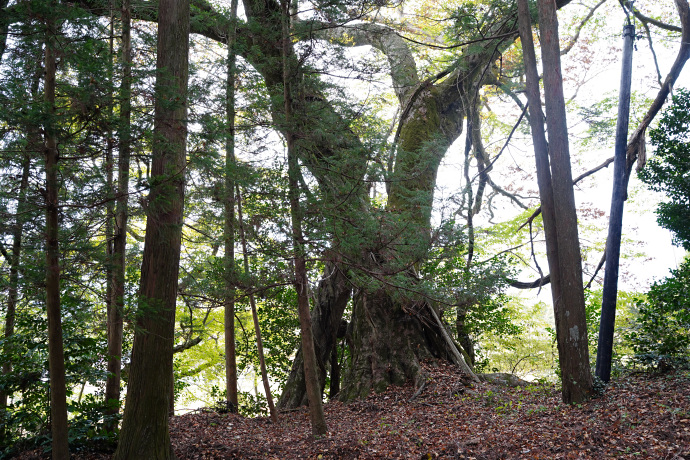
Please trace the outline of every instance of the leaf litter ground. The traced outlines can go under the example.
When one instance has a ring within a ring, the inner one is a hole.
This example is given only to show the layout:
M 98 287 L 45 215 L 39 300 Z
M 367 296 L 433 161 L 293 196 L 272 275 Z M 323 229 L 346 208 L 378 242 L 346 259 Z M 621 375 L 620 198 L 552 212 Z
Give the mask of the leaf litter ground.
M 170 432 L 176 454 L 181 459 L 389 459 L 602 459 L 608 458 L 637 459 L 641 458 L 690 460 L 690 371 L 661 374 L 630 374 L 612 381 L 603 396 L 581 405 L 567 406 L 560 403 L 560 395 L 552 386 L 534 385 L 523 388 L 513 388 L 487 383 L 469 385 L 453 366 L 425 366 L 429 377 L 420 392 L 411 386 L 389 388 L 385 393 L 371 395 L 366 399 L 344 404 L 333 400 L 324 406 L 329 433 L 318 440 L 311 437 L 308 411 L 304 409 L 282 413 L 279 424 L 273 426 L 267 418 L 246 418 L 236 415 L 204 411 L 171 418 Z M 85 453 L 71 458 L 86 459 L 108 458 L 105 454 Z

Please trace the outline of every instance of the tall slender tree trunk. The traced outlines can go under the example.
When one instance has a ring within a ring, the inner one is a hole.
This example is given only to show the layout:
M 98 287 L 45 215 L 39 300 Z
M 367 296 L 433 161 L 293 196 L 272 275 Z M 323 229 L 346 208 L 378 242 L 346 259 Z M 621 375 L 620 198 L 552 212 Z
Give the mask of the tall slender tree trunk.
M 255 331 L 257 348 L 263 385 L 269 409 L 271 419 L 273 423 L 278 423 L 278 415 L 274 404 L 269 382 L 264 356 L 264 352 L 259 321 L 254 294 L 250 292 L 249 297 L 254 327 Z M 247 277 L 250 273 L 249 269 L 248 253 L 242 209 L 242 198 L 239 187 L 236 188 L 237 204 L 238 208 L 239 230 L 243 254 L 244 271 Z
M 12 233 L 12 255 L 10 260 L 9 277 L 4 333 L 3 334 L 5 339 L 4 350 L 6 356 L 10 356 L 10 338 L 14 335 L 17 305 L 19 297 L 20 266 L 24 225 L 26 218 L 25 213 L 27 209 L 27 195 L 32 159 L 38 154 L 44 150 L 44 143 L 38 126 L 34 123 L 27 123 L 26 130 L 27 144 L 22 165 L 22 171 L 19 188 L 14 226 Z M 35 58 L 36 66 L 31 84 L 30 94 L 33 101 L 37 101 L 43 97 L 39 92 L 39 85 L 44 73 L 41 61 L 42 47 L 38 47 Z M 0 390 L 0 418 L 4 417 L 8 402 L 8 398 L 12 394 Z M 9 358 L 2 365 L 2 373 L 6 375 L 12 373 L 12 362 Z M 0 431 L 0 442 L 3 441 L 4 432 Z
M 236 167 L 235 150 L 235 90 L 236 68 L 236 27 L 238 0 L 231 0 L 231 23 L 228 35 L 228 52 L 226 93 L 226 116 L 227 120 L 225 172 L 225 191 L 224 204 L 225 208 L 224 239 L 225 246 L 224 265 L 225 272 L 224 327 L 225 352 L 226 392 L 226 404 L 233 411 L 237 411 L 238 405 L 238 381 L 236 357 L 235 330 L 235 294 L 234 290 L 235 278 L 235 255 L 234 251 L 235 241 L 235 183 L 234 179 Z
M 56 38 L 57 32 L 54 19 L 48 19 L 45 55 L 45 101 L 49 112 L 45 129 L 45 163 L 46 185 L 45 189 L 46 221 L 45 235 L 46 239 L 46 308 L 47 312 L 51 413 L 52 459 L 69 459 L 65 371 L 61 321 L 60 288 L 59 220 L 58 188 L 59 190 L 57 136 L 55 124 L 56 72 L 56 59 L 57 49 Z
M 123 0 L 121 11 L 121 47 L 123 71 L 120 90 L 119 143 L 118 174 L 113 242 L 112 269 L 112 292 L 111 301 L 108 305 L 108 377 L 106 382 L 105 399 L 108 404 L 107 413 L 113 415 L 119 413 L 122 357 L 124 296 L 125 298 L 126 244 L 126 235 L 128 216 L 129 178 L 131 146 L 131 95 L 132 73 L 131 34 L 131 23 L 130 0 Z M 113 423 L 108 429 L 114 432 L 117 428 L 117 424 Z
M 534 147 L 537 175 L 547 252 L 547 257 L 550 273 L 552 299 L 555 307 L 557 299 L 561 297 L 560 288 L 559 263 L 554 202 L 548 151 L 548 147 L 544 125 L 545 118 L 543 114 L 539 84 L 539 78 L 533 41 L 531 19 L 527 0 L 518 0 L 519 27 L 525 63 L 526 81 L 526 91 L 530 115 L 529 119 Z
M 105 161 L 107 198 L 106 207 L 105 232 L 105 258 L 106 264 L 105 268 L 106 276 L 106 306 L 107 338 L 109 344 L 111 342 L 110 311 L 113 307 L 113 239 L 115 212 L 114 189 L 114 168 L 113 153 L 114 149 L 113 134 L 113 130 L 110 124 L 114 113 L 114 97 L 111 97 L 107 108 L 108 116 L 108 128 L 106 132 Z M 110 6 L 109 47 L 109 56 L 107 73 L 109 82 L 112 89 L 114 72 L 114 14 L 112 1 Z
M 120 439 L 114 459 L 169 459 L 175 457 L 170 441 L 168 423 L 168 411 L 171 383 L 175 316 L 183 216 L 186 156 L 186 135 L 189 32 L 189 4 L 187 0 L 159 0 L 159 14 L 154 132 L 152 156 L 151 189 L 147 202 L 147 219 L 138 308 L 127 397 Z
M 306 388 L 309 404 L 312 432 L 313 436 L 320 436 L 326 434 L 327 430 L 321 397 L 321 389 L 318 382 L 316 357 L 313 338 L 308 296 L 308 285 L 304 241 L 302 230 L 302 211 L 299 201 L 300 197 L 299 184 L 299 163 L 295 146 L 295 135 L 294 131 L 291 90 L 293 76 L 288 62 L 290 41 L 289 28 L 290 6 L 288 0 L 283 0 L 282 7 L 282 50 L 283 72 L 285 129 L 287 145 L 289 196 L 292 225 L 292 235 L 294 255 L 295 285 L 297 295 Z
M 18 300 L 19 286 L 19 271 L 22 247 L 22 236 L 24 225 L 24 212 L 26 208 L 26 197 L 31 161 L 31 153 L 29 150 L 25 155 L 23 162 L 16 216 L 12 234 L 13 236 L 12 249 L 9 272 L 9 280 L 4 330 L 4 355 L 10 357 L 10 340 L 14 334 L 15 328 L 16 309 Z M 0 419 L 4 418 L 8 403 L 9 392 L 0 391 Z M 12 360 L 8 359 L 2 365 L 2 372 L 4 376 L 12 373 Z M 29 149 L 37 147 L 35 136 L 32 143 L 30 133 Z M 4 440 L 4 429 L 0 433 L 0 441 Z
M 554 299 L 555 320 L 563 387 L 563 402 L 576 403 L 589 399 L 592 394 L 592 378 L 590 370 L 581 261 L 577 222 L 577 217 L 572 180 L 565 106 L 562 81 L 556 5 L 554 0 L 539 0 L 539 15 L 544 73 L 545 102 L 549 141 L 549 148 L 556 227 L 560 291 Z
M 114 303 L 113 292 L 114 277 L 113 276 L 113 241 L 115 212 L 114 191 L 115 186 L 114 181 L 114 168 L 113 153 L 114 147 L 112 127 L 109 126 L 106 135 L 105 163 L 107 196 L 105 229 L 106 293 L 105 299 L 106 307 L 106 321 L 107 337 L 108 347 L 112 343 L 111 332 L 111 311 Z M 108 74 L 109 83 L 113 85 L 114 68 L 114 14 L 111 2 L 110 24 L 109 31 L 109 51 Z M 114 98 L 111 98 L 110 103 L 107 109 L 109 120 L 112 120 L 114 112 Z M 105 401 L 108 402 L 108 384 L 111 379 L 109 375 L 106 381 L 106 396 Z M 110 365 L 110 356 L 108 356 L 108 368 Z
M 595 374 L 604 382 L 610 381 L 616 308 L 622 226 L 624 203 L 627 196 L 626 165 L 626 153 L 630 105 L 632 66 L 633 44 L 635 33 L 635 25 L 626 25 L 623 32 L 624 40 L 622 65 L 614 157 L 614 177 L 607 242 L 605 251 L 606 265 L 602 298 L 602 308 L 598 341 L 598 347 Z
M 0 15 L 0 62 L 1 64 L 6 47 L 6 43 L 8 35 L 9 28 L 10 22 L 9 18 L 5 15 Z M 4 10 L 7 6 L 9 4 L 9 0 L 0 0 L 0 11 Z
M 327 374 L 327 370 L 324 364 L 328 362 L 335 347 L 344 312 L 351 297 L 352 286 L 345 273 L 339 255 L 333 251 L 329 251 L 322 276 L 317 289 L 316 304 L 310 313 L 317 364 L 318 382 L 320 388 L 324 388 Z M 299 348 L 295 358 L 286 385 L 277 406 L 284 409 L 297 407 L 308 404 L 302 348 Z M 340 375 L 335 375 L 331 366 L 331 380 L 340 379 Z

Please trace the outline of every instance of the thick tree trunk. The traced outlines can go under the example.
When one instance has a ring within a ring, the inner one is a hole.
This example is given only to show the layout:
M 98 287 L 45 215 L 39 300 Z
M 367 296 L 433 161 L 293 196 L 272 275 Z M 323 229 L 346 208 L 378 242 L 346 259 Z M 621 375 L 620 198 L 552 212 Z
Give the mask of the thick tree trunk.
M 421 303 L 411 303 L 406 306 L 383 289 L 376 292 L 361 291 L 354 298 L 354 309 L 350 330 L 352 345 L 350 352 L 351 359 L 344 380 L 339 399 L 346 401 L 356 398 L 366 397 L 372 390 L 378 392 L 384 391 L 389 385 L 402 385 L 411 380 L 417 386 L 421 385 L 425 377 L 421 364 L 422 360 L 433 359 L 452 361 L 449 349 L 432 317 L 426 315 L 427 304 Z
M 59 192 L 57 134 L 54 120 L 49 119 L 45 127 L 45 186 L 46 224 L 45 228 L 46 248 L 46 308 L 47 312 L 51 414 L 52 458 L 58 460 L 69 458 L 67 411 L 64 354 L 61 321 L 60 288 L 59 218 L 58 190 Z M 51 119 L 55 112 L 56 82 L 56 63 L 57 45 L 55 39 L 57 32 L 54 21 L 47 21 L 47 36 L 45 54 L 45 100 Z
M 589 399 L 592 394 L 592 378 L 590 370 L 580 249 L 570 160 L 568 135 L 561 72 L 556 5 L 553 0 L 539 0 L 539 13 L 544 73 L 545 101 L 549 140 L 549 153 L 551 169 L 558 252 L 559 282 L 560 291 L 554 299 L 555 319 L 563 388 L 561 393 L 565 403 L 578 403 Z
M 118 174 L 112 261 L 112 295 L 108 307 L 108 377 L 106 382 L 105 399 L 108 405 L 107 414 L 114 415 L 120 412 L 120 390 L 122 358 L 124 296 L 125 298 L 126 242 L 128 214 L 129 176 L 131 145 L 131 94 L 132 74 L 130 1 L 124 0 L 121 9 L 122 26 L 121 37 L 123 73 L 120 91 L 119 143 Z M 111 431 L 116 431 L 117 423 L 113 423 L 107 428 Z
M 186 136 L 189 23 L 189 3 L 185 0 L 159 0 L 159 12 L 154 137 L 152 156 L 151 189 L 148 199 L 146 233 L 141 275 L 140 295 L 127 396 L 119 445 L 114 457 L 118 460 L 129 459 L 169 459 L 174 457 L 168 430 L 168 411 L 171 385 L 174 331 L 183 214 L 186 155 Z

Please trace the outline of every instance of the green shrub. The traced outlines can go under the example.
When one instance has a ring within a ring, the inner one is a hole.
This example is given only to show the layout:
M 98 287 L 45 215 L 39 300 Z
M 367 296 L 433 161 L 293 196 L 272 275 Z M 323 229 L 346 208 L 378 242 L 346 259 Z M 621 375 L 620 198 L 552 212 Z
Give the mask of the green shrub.
M 681 365 L 686 365 L 690 360 L 690 299 L 686 294 L 690 285 L 690 260 L 686 260 L 678 269 L 671 271 L 671 276 L 660 282 L 654 284 L 651 288 L 646 299 L 640 299 L 636 306 L 637 311 L 631 329 L 626 335 L 634 351 L 634 360 L 643 365 L 660 370 Z

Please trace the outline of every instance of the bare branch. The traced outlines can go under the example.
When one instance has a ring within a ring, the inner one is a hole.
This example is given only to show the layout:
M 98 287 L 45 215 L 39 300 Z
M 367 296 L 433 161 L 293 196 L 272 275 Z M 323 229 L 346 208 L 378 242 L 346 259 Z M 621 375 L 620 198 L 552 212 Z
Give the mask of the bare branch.
M 637 8 L 633 7 L 632 9 L 634 16 L 644 24 L 651 24 L 664 30 L 676 32 L 682 32 L 682 28 L 680 27 L 665 23 L 647 16 L 641 13 Z M 620 4 L 625 8 L 623 0 L 619 0 Z
M 606 2 L 606 0 L 600 0 L 595 6 L 591 8 L 587 15 L 580 23 L 576 29 L 575 34 L 571 37 L 569 42 L 560 52 L 561 56 L 567 54 L 574 46 L 577 42 L 582 29 L 586 23 L 590 20 L 595 12 L 600 6 Z

